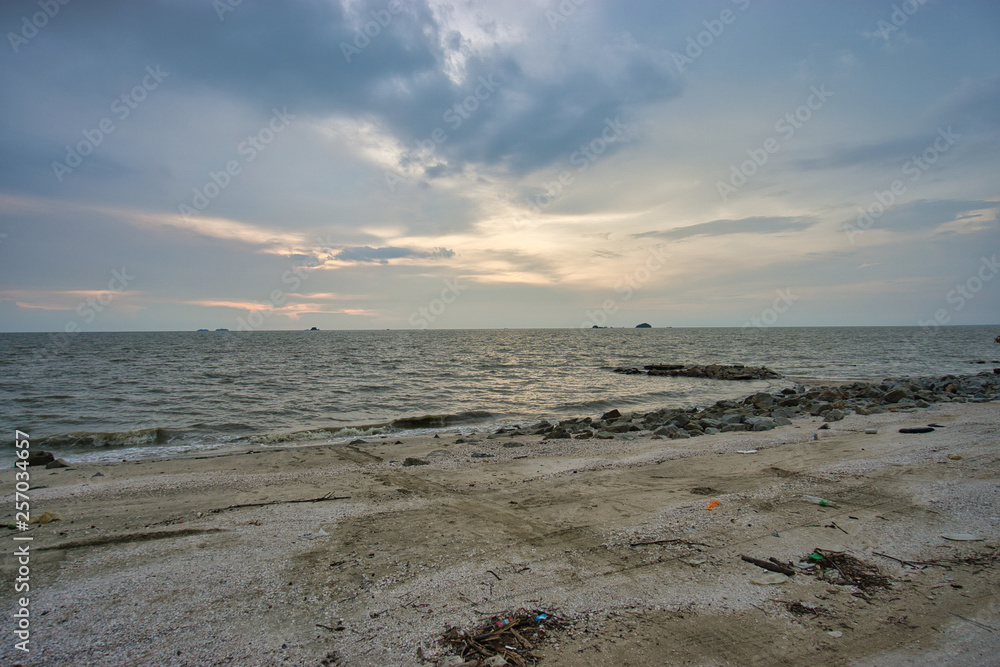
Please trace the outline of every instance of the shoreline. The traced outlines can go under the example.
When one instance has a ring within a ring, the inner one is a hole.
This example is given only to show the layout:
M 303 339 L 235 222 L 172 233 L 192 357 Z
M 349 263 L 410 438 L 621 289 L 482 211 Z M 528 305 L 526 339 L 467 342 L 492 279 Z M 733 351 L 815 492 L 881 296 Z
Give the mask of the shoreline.
M 523 608 L 545 610 L 568 626 L 537 647 L 545 665 L 695 663 L 772 664 L 777 661 L 852 664 L 878 656 L 877 665 L 912 663 L 912 651 L 926 661 L 986 665 L 997 652 L 997 636 L 957 617 L 1000 628 L 998 552 L 1000 545 L 1000 442 L 997 403 L 944 402 L 927 407 L 852 415 L 830 422 L 808 413 L 773 429 L 672 438 L 631 431 L 611 440 L 496 434 L 478 439 L 452 434 L 409 439 L 402 444 L 323 444 L 208 456 L 78 465 L 68 469 L 32 468 L 32 513 L 55 511 L 63 520 L 34 528 L 32 571 L 33 655 L 26 661 L 5 644 L 0 655 L 29 664 L 427 665 L 418 656 L 444 659 L 436 638 L 451 626 L 471 628 L 486 617 Z M 796 564 L 817 548 L 850 553 L 891 578 L 892 589 L 857 597 L 858 587 L 820 581 L 803 571 L 779 584 L 753 584 L 767 572 L 739 559 L 741 555 Z M 897 429 L 931 422 L 943 425 L 929 434 L 900 434 Z M 821 507 L 801 500 L 804 494 L 832 499 L 839 507 Z M 954 543 L 942 534 L 973 533 L 983 541 Z M 802 615 L 774 598 L 825 611 Z M 939 561 L 946 565 L 907 566 L 877 553 L 907 561 Z M 13 489 L 13 470 L 0 471 L 6 489 Z
M 336 445 L 351 443 L 419 438 L 458 433 L 474 437 L 488 437 L 492 434 L 515 432 L 525 435 L 534 434 L 530 422 L 569 425 L 600 421 L 592 417 L 573 416 L 556 421 L 529 417 L 492 419 L 482 416 L 490 413 L 473 411 L 449 415 L 428 415 L 404 417 L 373 424 L 304 430 L 234 439 L 230 442 L 209 447 L 187 444 L 173 445 L 151 445 L 129 448 L 107 447 L 58 449 L 45 444 L 52 436 L 40 438 L 40 449 L 53 449 L 55 457 L 66 457 L 70 462 L 85 463 L 165 459 L 249 451 Z M 865 388 L 881 388 L 856 400 L 831 404 L 841 411 L 852 411 L 859 402 L 868 407 L 884 405 L 888 411 L 918 407 L 917 400 L 927 405 L 943 401 L 1000 400 L 1000 375 L 995 370 L 963 375 L 887 378 L 880 381 L 820 381 L 807 384 L 796 378 L 776 378 L 770 394 L 778 399 L 806 395 L 813 392 L 855 387 L 851 399 L 857 399 Z M 711 408 L 721 405 L 743 406 L 769 392 L 755 392 L 733 400 L 724 398 L 713 405 L 696 405 L 689 407 L 666 407 L 646 412 L 638 411 L 624 414 L 639 422 L 639 430 L 656 431 L 656 416 L 707 414 Z M 898 387 L 903 387 L 906 395 L 895 401 L 883 402 L 881 397 Z M 753 410 L 753 416 L 772 417 L 778 400 L 774 404 Z M 794 409 L 780 411 L 778 422 L 796 417 L 802 411 Z M 964 385 L 974 378 L 986 378 L 986 386 L 969 388 Z M 942 388 L 957 381 L 958 385 L 955 392 L 942 392 Z M 789 387 L 775 391 L 782 383 L 796 388 L 795 394 L 788 394 Z M 412 429 L 405 426 L 419 423 L 427 425 Z M 140 429 L 132 432 L 139 433 L 158 429 Z M 690 431 L 687 435 L 698 436 L 702 432 Z M 915 394 L 921 389 L 924 393 L 914 400 Z M 670 419 L 660 419 L 658 423 L 668 423 Z M 822 410 L 815 415 L 826 415 Z

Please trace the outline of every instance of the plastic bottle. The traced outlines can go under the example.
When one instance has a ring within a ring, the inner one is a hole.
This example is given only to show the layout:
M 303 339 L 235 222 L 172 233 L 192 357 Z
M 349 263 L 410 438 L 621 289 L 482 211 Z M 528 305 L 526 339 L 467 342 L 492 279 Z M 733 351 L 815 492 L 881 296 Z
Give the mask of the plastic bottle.
M 833 501 L 810 495 L 803 495 L 802 499 L 809 502 L 823 506 L 837 507 L 837 504 Z

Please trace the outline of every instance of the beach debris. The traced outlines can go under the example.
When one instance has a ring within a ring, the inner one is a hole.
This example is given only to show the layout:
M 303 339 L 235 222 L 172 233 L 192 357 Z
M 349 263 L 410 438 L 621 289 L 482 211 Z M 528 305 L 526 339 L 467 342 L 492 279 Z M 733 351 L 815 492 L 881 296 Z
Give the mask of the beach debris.
M 873 427 L 867 427 L 869 428 L 865 428 L 864 433 L 869 435 L 873 435 L 878 433 L 878 429 Z
M 818 578 L 832 584 L 857 586 L 861 597 L 878 589 L 887 589 L 891 587 L 890 578 L 881 574 L 877 566 L 866 562 L 850 554 L 840 551 L 827 551 L 816 549 L 803 560 L 815 569 Z
M 841 631 L 831 631 L 827 632 L 828 635 L 834 638 L 839 638 L 843 636 L 843 632 Z
M 749 449 L 751 450 L 737 450 L 737 453 L 742 454 L 752 454 L 757 453 L 758 450 L 754 449 Z
M 402 465 L 405 467 L 418 466 L 429 465 L 428 461 L 413 457 L 406 457 L 404 460 Z
M 937 428 L 945 428 L 943 425 L 935 423 L 931 423 L 927 425 L 928 427 Z
M 839 506 L 833 501 L 826 499 L 810 495 L 802 495 L 801 499 L 808 502 L 822 506 L 837 507 Z
M 71 464 L 64 459 L 60 458 L 56 458 L 45 465 L 46 469 L 69 468 Z
M 712 511 L 721 505 L 721 501 L 716 499 L 712 499 L 706 506 L 706 510 Z
M 773 572 L 757 576 L 750 579 L 750 583 L 757 585 L 779 585 L 788 581 L 789 577 L 783 574 Z
M 536 666 L 542 657 L 535 653 L 536 648 L 555 632 L 562 630 L 566 626 L 549 611 L 519 609 L 512 613 L 491 616 L 471 631 L 455 627 L 450 628 L 440 635 L 438 643 L 451 651 L 469 665 L 498 665 L 509 664 L 518 667 Z M 490 661 L 496 657 L 506 662 Z M 446 664 L 442 659 L 438 664 Z
M 252 507 L 259 507 L 277 504 L 308 503 L 338 500 L 350 499 L 350 496 L 335 496 L 332 492 L 323 496 L 317 498 L 285 500 L 278 500 L 256 503 L 237 504 L 222 508 L 212 509 L 207 513 L 217 513 L 228 510 Z
M 50 511 L 47 511 L 33 518 L 28 521 L 29 524 L 36 523 L 40 525 L 62 520 L 62 517 L 55 513 Z
M 330 536 L 327 532 L 321 528 L 316 531 L 299 536 L 304 539 L 311 540 L 323 537 Z
M 667 544 L 682 544 L 688 546 L 699 546 L 711 548 L 716 548 L 708 544 L 681 539 L 674 538 L 672 539 L 665 539 L 634 542 L 629 545 L 632 547 Z
M 353 440 L 348 443 L 350 445 L 366 444 L 366 440 L 359 438 L 354 440 Z
M 102 477 L 104 476 L 103 473 L 98 472 L 91 476 L 92 477 Z
M 786 610 L 791 613 L 798 616 L 811 615 L 815 616 L 820 615 L 831 615 L 828 609 L 821 606 L 813 606 L 805 604 L 799 601 L 786 601 L 785 606 Z
M 740 558 L 744 561 L 773 572 L 788 576 L 794 576 L 795 570 L 781 563 L 777 559 L 771 558 L 767 561 L 751 557 L 741 554 Z
M 941 535 L 942 538 L 952 541 L 983 541 L 985 538 L 969 533 L 949 533 Z
M 963 457 L 959 454 L 949 453 L 947 456 L 948 459 L 953 460 L 962 460 Z
M 948 612 L 952 615 L 960 619 L 990 632 L 1000 632 L 1000 630 L 965 617 L 961 615 L 954 612 Z
M 935 429 L 931 427 L 913 427 L 911 428 L 903 428 L 899 429 L 898 433 L 909 434 L 919 434 L 933 432 Z

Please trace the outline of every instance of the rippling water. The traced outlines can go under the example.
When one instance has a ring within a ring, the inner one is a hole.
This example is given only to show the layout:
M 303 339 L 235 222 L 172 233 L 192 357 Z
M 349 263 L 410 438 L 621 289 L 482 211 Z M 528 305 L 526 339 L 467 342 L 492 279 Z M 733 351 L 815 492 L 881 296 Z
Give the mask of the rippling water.
M 246 442 L 264 444 L 307 439 L 335 440 L 373 432 L 398 432 L 452 425 L 591 415 L 613 407 L 636 410 L 683 405 L 699 405 L 784 385 L 785 381 L 733 382 L 613 374 L 611 368 L 656 363 L 738 363 L 767 366 L 794 380 L 878 380 L 887 377 L 976 373 L 985 367 L 972 362 L 1000 357 L 1000 347 L 993 340 L 1000 327 L 947 327 L 932 332 L 915 327 L 875 327 L 867 328 L 771 328 L 478 330 L 80 333 L 63 337 L 47 334 L 0 334 L 2 418 L 8 429 L 20 428 L 51 450 L 93 460 L 174 453 Z M 386 426 L 396 419 L 448 415 L 447 420 L 413 419 Z

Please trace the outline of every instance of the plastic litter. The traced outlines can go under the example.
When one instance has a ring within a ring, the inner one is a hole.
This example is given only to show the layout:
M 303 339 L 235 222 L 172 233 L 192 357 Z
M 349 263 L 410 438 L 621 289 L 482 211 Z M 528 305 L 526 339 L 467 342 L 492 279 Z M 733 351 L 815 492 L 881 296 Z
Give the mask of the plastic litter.
M 742 454 L 752 454 L 757 453 L 758 450 L 754 449 L 749 449 L 751 450 L 737 450 L 737 453 Z
M 722 504 L 719 500 L 712 499 L 708 504 L 707 503 L 706 510 L 711 511 L 715 509 Z
M 864 429 L 864 433 L 870 435 L 877 434 L 878 432 L 877 428 L 871 427 Z
M 942 534 L 941 537 L 948 540 L 955 541 L 983 541 L 985 538 L 975 535 L 967 533 L 950 533 L 948 534 Z
M 46 524 L 63 519 L 57 514 L 51 511 L 47 511 L 31 519 L 28 523 Z
M 802 500 L 823 506 L 835 507 L 839 506 L 835 502 L 822 498 L 810 495 L 803 495 Z

